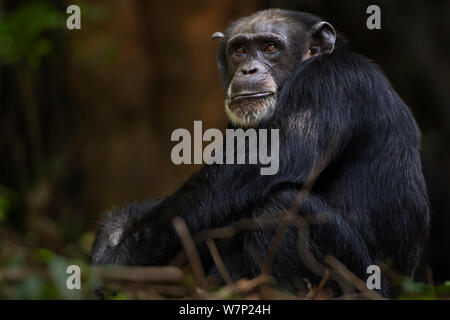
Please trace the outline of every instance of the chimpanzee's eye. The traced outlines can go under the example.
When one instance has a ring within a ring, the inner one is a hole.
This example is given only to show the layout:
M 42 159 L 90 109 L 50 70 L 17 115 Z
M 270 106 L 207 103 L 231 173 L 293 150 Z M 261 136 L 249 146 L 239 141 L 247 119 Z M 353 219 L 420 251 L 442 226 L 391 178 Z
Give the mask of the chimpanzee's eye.
M 237 48 L 236 46 L 235 53 L 240 54 L 244 54 L 246 51 L 244 47 L 242 46 L 238 46 Z
M 273 44 L 269 44 L 266 48 L 266 52 L 270 53 L 274 53 L 277 49 L 277 47 Z

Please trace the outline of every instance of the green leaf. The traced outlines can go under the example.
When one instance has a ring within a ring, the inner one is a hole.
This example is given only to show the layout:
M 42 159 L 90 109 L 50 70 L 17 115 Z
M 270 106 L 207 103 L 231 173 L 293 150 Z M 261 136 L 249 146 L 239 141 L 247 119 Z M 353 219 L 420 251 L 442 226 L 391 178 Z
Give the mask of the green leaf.
M 35 1 L 26 3 L 4 17 L 0 22 L 0 64 L 14 64 L 23 63 L 32 68 L 37 67 L 43 57 L 51 53 L 53 48 L 51 41 L 49 32 L 59 29 L 63 31 L 64 23 L 64 13 L 59 10 L 55 7 L 46 2 Z

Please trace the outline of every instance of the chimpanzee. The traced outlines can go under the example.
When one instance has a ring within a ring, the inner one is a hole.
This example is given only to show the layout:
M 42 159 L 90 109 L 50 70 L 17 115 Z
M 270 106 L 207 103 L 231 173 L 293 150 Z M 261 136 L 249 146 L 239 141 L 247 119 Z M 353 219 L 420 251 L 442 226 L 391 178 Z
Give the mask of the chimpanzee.
M 249 228 L 242 228 L 231 242 L 220 248 L 225 264 L 232 276 L 252 278 L 263 271 L 272 274 L 280 287 L 295 292 L 303 290 L 305 277 L 315 286 L 321 281 L 327 266 L 327 256 L 333 256 L 364 282 L 368 278 L 367 268 L 371 265 L 388 264 L 403 275 L 412 276 L 428 233 L 429 217 L 428 199 L 419 156 L 420 131 L 408 108 L 376 65 L 366 58 L 351 51 L 346 41 L 330 24 L 311 14 L 270 8 L 240 19 L 230 25 L 226 32 L 213 34 L 213 39 L 221 38 L 218 61 L 226 94 L 225 109 L 229 119 L 229 128 L 279 129 L 279 172 L 274 175 L 260 175 L 261 164 L 207 164 L 170 196 L 112 211 L 104 220 L 93 247 L 92 264 L 165 265 L 172 260 L 180 248 L 180 240 L 171 223 L 174 217 L 182 218 L 193 236 L 204 230 L 232 225 L 243 219 L 253 222 Z M 389 282 L 383 273 L 380 293 L 389 297 Z M 337 276 L 329 285 L 338 292 L 333 285 L 339 282 Z M 271 265 L 264 259 L 273 255 Z M 206 261 L 206 253 L 199 248 Z M 217 272 L 212 265 L 210 273 Z

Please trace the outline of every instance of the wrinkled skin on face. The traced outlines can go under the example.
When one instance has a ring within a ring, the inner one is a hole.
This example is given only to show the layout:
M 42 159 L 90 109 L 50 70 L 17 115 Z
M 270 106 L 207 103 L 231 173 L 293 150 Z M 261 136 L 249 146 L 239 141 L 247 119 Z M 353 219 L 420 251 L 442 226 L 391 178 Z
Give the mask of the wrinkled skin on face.
M 267 10 L 239 20 L 228 28 L 225 34 L 215 33 L 212 38 L 223 38 L 219 58 L 219 67 L 222 72 L 226 92 L 225 107 L 226 112 L 232 124 L 241 127 L 255 127 L 262 121 L 270 118 L 275 111 L 278 96 L 294 67 L 319 52 L 310 50 L 313 43 L 310 31 L 313 21 L 300 21 L 298 16 L 291 16 L 283 10 Z

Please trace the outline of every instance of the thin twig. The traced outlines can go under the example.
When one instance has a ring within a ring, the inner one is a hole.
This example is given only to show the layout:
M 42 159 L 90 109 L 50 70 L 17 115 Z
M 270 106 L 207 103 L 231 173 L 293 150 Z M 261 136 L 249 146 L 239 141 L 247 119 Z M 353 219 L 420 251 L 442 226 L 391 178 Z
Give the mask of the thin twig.
M 206 283 L 205 276 L 202 264 L 196 246 L 184 221 L 184 220 L 178 217 L 175 217 L 172 222 L 174 227 L 180 238 L 182 244 L 185 251 L 195 279 L 196 283 L 199 287 L 204 287 Z
M 95 266 L 91 268 L 95 275 L 105 280 L 114 281 L 150 282 L 176 283 L 181 281 L 183 277 L 183 272 L 178 268 L 170 266 L 166 267 L 141 267 L 119 266 Z
M 328 280 L 330 273 L 329 269 L 326 268 L 324 272 L 326 272 L 325 273 L 321 281 L 316 289 L 315 289 L 313 294 L 312 297 L 313 300 L 318 298 L 320 295 L 323 288 Z
M 324 260 L 328 264 L 340 275 L 347 281 L 360 291 L 366 298 L 380 300 L 384 300 L 386 299 L 374 291 L 368 289 L 366 283 L 353 274 L 350 270 L 348 270 L 346 266 L 339 261 L 334 257 L 330 256 L 326 256 Z
M 210 252 L 214 262 L 220 274 L 227 285 L 232 285 L 233 283 L 232 279 L 221 257 L 215 244 L 214 240 L 208 240 L 207 243 L 208 248 Z
M 242 279 L 236 282 L 236 291 L 241 294 L 245 294 L 264 284 L 269 284 L 273 282 L 273 278 L 269 276 L 264 274 L 260 274 L 260 275 L 256 277 L 249 280 L 247 279 Z

